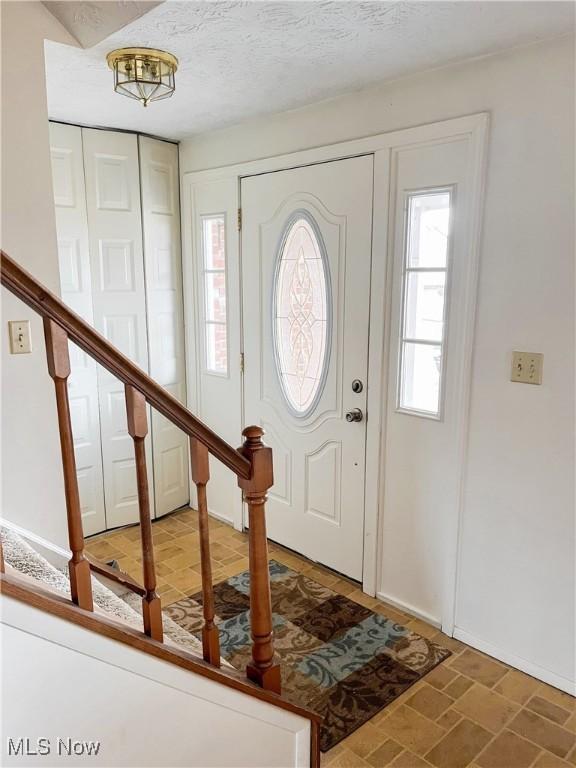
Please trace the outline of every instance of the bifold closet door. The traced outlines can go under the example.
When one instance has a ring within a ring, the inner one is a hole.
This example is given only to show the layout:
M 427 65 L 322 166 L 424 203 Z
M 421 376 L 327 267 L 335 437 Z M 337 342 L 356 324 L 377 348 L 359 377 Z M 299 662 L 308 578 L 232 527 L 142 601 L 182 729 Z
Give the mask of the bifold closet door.
M 56 123 L 50 123 L 51 156 L 62 299 L 88 323 L 93 324 L 92 292 L 81 132 L 79 127 Z M 84 533 L 89 536 L 106 529 L 98 396 L 97 367 L 94 361 L 74 344 L 70 344 L 71 374 L 69 381 L 70 412 L 74 437 L 74 445 Z
M 93 129 L 82 129 L 92 284 L 94 326 L 128 357 L 145 371 L 149 370 L 145 289 L 137 136 L 133 134 Z M 98 386 L 100 410 L 102 455 L 107 529 L 138 521 L 138 504 L 133 441 L 127 430 L 124 385 L 102 367 L 98 365 Z M 154 500 L 151 442 L 148 438 L 146 445 L 150 495 Z
M 182 266 L 181 262 L 178 163 L 178 148 L 175 144 L 140 136 L 139 140 L 141 194 L 142 201 L 148 330 L 149 364 L 151 376 L 182 403 L 186 403 L 185 368 L 183 325 Z M 152 438 L 156 518 L 189 502 L 188 459 L 188 441 L 185 434 L 153 409 L 152 414 Z

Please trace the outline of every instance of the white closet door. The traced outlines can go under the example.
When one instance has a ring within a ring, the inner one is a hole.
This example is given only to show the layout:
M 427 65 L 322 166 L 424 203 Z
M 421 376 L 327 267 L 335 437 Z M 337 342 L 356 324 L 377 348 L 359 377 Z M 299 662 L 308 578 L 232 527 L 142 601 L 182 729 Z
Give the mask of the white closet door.
M 57 229 L 61 292 L 63 300 L 88 323 L 93 324 L 92 296 L 81 131 L 79 127 L 55 123 L 50 123 L 50 134 L 53 186 Z M 97 367 L 93 360 L 70 342 L 71 374 L 69 381 L 70 407 L 84 535 L 91 535 L 106 529 L 98 399 Z
M 144 229 L 144 254 L 145 262 L 150 375 L 182 403 L 186 402 L 181 252 L 180 243 L 179 191 L 178 176 L 178 148 L 175 144 L 139 136 L 141 186 Z M 152 413 L 152 438 L 156 517 L 161 516 L 189 502 L 188 459 L 188 441 L 185 434 L 157 412 Z
M 94 320 L 95 327 L 128 357 L 148 372 L 148 362 L 142 230 L 137 137 L 132 134 L 92 129 L 82 129 L 90 242 Z M 127 431 L 124 385 L 98 365 L 99 394 L 107 528 L 138 522 L 138 503 L 133 442 Z M 154 497 L 150 440 L 148 437 L 146 447 L 152 515 Z

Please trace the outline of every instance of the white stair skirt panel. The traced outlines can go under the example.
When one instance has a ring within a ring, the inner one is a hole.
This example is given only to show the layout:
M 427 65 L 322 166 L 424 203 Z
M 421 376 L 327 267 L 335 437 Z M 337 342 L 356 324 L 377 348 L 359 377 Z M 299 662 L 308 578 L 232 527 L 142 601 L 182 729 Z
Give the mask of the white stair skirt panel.
M 252 768 L 301 767 L 310 765 L 310 723 L 305 719 L 92 632 L 2 595 L 0 599 L 2 614 L 2 648 L 11 661 L 5 668 L 2 683 L 2 697 L 12 705 L 6 709 L 3 725 L 5 735 L 17 738 L 25 734 L 34 746 L 39 738 L 50 738 L 52 750 L 48 757 L 8 757 L 8 738 L 2 741 L 2 765 L 53 765 L 88 764 L 92 766 L 136 767 L 191 766 L 230 766 Z M 57 753 L 58 738 L 68 739 L 101 743 L 97 754 L 77 758 Z M 22 679 L 34 680 L 34 686 L 22 686 Z M 58 706 L 54 706 L 54 690 L 59 692 Z

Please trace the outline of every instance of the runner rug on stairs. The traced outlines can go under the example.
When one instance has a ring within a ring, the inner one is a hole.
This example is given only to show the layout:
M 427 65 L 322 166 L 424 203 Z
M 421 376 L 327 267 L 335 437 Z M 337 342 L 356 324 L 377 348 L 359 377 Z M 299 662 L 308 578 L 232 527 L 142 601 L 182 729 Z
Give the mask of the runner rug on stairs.
M 58 591 L 70 598 L 70 586 L 67 567 L 57 568 L 36 551 L 21 537 L 10 529 L 0 528 L 0 532 L 6 564 L 25 576 L 30 577 L 42 585 Z M 130 592 L 120 596 L 110 590 L 93 575 L 91 581 L 94 604 L 113 618 L 118 619 L 138 630 L 142 631 L 141 598 Z M 163 619 L 164 636 L 167 641 L 193 653 L 197 656 L 202 657 L 202 645 L 199 639 L 171 620 L 164 612 Z
M 448 650 L 275 561 L 271 561 L 270 567 L 275 648 L 282 671 L 282 692 L 285 698 L 314 710 L 324 717 L 321 735 L 321 749 L 326 752 L 376 714 L 450 654 Z M 244 572 L 214 586 L 216 615 L 220 633 L 221 653 L 236 669 L 244 670 L 250 658 L 251 644 L 249 622 L 249 572 Z M 186 630 L 199 635 L 202 627 L 202 594 L 198 593 L 170 605 L 163 611 Z

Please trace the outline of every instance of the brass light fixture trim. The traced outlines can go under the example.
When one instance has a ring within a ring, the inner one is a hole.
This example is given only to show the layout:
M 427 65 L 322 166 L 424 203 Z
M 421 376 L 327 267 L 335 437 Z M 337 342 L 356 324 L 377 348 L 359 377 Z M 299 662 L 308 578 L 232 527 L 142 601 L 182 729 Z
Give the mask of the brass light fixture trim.
M 171 97 L 175 90 L 175 73 L 178 67 L 178 59 L 170 53 L 157 49 L 141 47 L 132 47 L 113 50 L 107 56 L 107 63 L 114 73 L 114 90 L 118 93 L 140 101 L 145 107 L 151 102 Z

